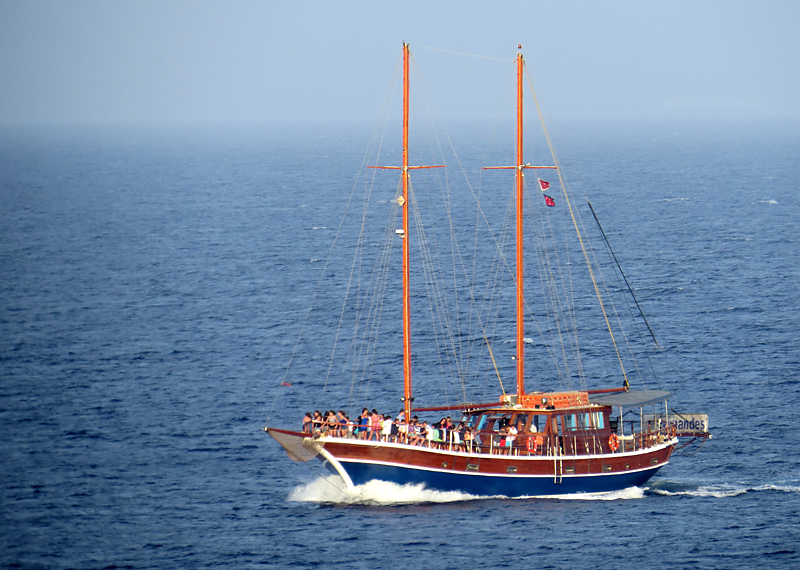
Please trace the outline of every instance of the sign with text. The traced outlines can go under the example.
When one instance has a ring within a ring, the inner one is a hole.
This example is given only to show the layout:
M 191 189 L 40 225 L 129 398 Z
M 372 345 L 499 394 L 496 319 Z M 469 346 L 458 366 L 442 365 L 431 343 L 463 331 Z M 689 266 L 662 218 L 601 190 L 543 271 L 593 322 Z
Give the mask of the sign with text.
M 708 433 L 709 426 L 707 414 L 688 414 L 684 413 L 678 414 L 673 413 L 669 415 L 668 425 L 675 427 L 677 436 L 688 436 Z M 651 414 L 644 417 L 644 420 L 649 423 L 654 422 L 656 418 Z

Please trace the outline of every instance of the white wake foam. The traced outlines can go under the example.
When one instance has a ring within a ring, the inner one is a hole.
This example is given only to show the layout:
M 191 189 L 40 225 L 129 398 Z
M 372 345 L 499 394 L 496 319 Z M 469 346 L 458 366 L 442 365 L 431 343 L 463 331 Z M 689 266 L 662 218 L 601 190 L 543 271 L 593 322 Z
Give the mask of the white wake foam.
M 388 482 L 374 480 L 350 490 L 346 488 L 339 477 L 331 475 L 326 477 L 322 477 L 293 489 L 287 498 L 288 501 L 356 505 L 379 505 L 384 506 L 435 503 L 447 503 L 463 501 L 494 499 L 509 499 L 504 496 L 480 496 L 454 491 L 439 491 L 426 488 L 423 484 L 400 485 Z M 644 495 L 644 490 L 636 486 L 618 491 L 602 493 L 581 493 L 565 495 L 555 495 L 542 498 L 565 500 L 614 500 L 641 499 Z M 534 497 L 522 497 L 522 499 L 531 499 Z
M 703 485 L 690 489 L 672 490 L 661 488 L 655 488 L 651 490 L 657 494 L 667 496 L 683 496 L 706 497 L 720 498 L 735 497 L 751 492 L 775 491 L 789 493 L 800 493 L 800 486 L 792 485 L 783 485 L 767 484 L 754 486 L 750 486 L 743 484 L 720 484 L 716 485 Z
M 541 498 L 550 498 L 562 500 L 597 500 L 604 501 L 640 499 L 644 497 L 646 491 L 642 488 L 636 487 L 630 487 L 625 489 L 614 491 L 598 493 L 579 493 L 564 495 L 555 495 Z
M 478 497 L 466 493 L 454 492 L 445 492 L 426 489 L 423 484 L 414 485 L 410 484 L 404 485 L 375 480 L 348 490 L 339 477 L 331 475 L 326 477 L 321 477 L 307 484 L 299 486 L 292 491 L 288 497 L 288 501 L 344 504 L 385 505 L 419 504 L 430 503 L 445 503 L 472 500 Z

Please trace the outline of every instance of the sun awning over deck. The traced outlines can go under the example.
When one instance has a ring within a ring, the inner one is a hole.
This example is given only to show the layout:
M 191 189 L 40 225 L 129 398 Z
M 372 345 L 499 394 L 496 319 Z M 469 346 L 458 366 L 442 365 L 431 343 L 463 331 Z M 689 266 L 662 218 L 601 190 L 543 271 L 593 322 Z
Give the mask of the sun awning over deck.
M 589 397 L 590 403 L 625 408 L 634 408 L 654 404 L 667 399 L 671 396 L 671 392 L 659 390 L 643 390 L 637 391 L 618 392 L 601 394 L 594 394 Z

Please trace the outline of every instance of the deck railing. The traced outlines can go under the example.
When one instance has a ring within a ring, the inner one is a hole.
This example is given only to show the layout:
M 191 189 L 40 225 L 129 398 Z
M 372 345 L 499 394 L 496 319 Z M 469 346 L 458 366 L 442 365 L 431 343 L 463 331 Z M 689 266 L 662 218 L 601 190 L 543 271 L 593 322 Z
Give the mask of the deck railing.
M 434 430 L 434 435 L 432 439 L 416 436 L 407 436 L 401 433 L 386 436 L 375 430 L 363 430 L 360 435 L 343 424 L 341 429 L 333 430 L 320 434 L 327 438 L 344 438 L 386 442 L 474 454 L 508 455 L 513 456 L 574 456 L 595 455 L 613 453 L 609 439 L 611 434 L 585 433 L 570 435 L 556 436 L 541 433 L 508 435 L 494 431 L 474 432 L 473 439 L 462 441 L 459 435 L 453 430 Z M 674 436 L 674 428 L 668 426 L 660 429 L 641 432 L 620 436 L 617 452 L 627 452 L 648 449 L 664 443 Z

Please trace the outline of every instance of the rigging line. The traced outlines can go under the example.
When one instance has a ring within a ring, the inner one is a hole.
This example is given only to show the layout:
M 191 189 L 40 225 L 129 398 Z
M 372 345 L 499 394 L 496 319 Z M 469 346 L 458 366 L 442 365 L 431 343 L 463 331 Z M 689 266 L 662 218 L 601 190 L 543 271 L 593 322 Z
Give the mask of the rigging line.
M 328 369 L 323 390 L 323 395 L 325 393 L 333 366 L 339 338 L 342 329 L 345 309 L 349 297 L 356 265 L 358 263 L 358 272 L 356 292 L 356 305 L 361 295 L 361 272 L 363 256 L 363 243 L 366 219 L 371 194 L 375 184 L 377 172 L 365 172 L 364 165 L 375 151 L 374 157 L 376 164 L 380 159 L 382 149 L 385 139 L 388 126 L 389 114 L 388 110 L 394 97 L 394 88 L 402 61 L 402 56 L 398 56 L 389 89 L 379 115 L 384 117 L 382 130 L 379 121 L 375 125 L 370 142 L 359 172 L 356 183 L 360 180 L 361 172 L 364 172 L 364 195 L 362 205 L 362 219 L 344 298 L 342 305 L 342 310 L 337 328 Z M 357 341 L 357 334 L 354 334 L 348 353 L 352 353 L 354 345 Z M 358 318 L 355 323 L 356 333 L 358 328 Z M 346 217 L 346 209 L 343 221 Z M 354 363 L 357 362 L 354 355 Z
M 366 295 L 370 302 L 364 330 L 364 336 L 366 340 L 362 342 L 358 366 L 364 366 L 354 371 L 354 380 L 359 370 L 370 380 L 380 338 L 380 326 L 384 305 L 384 300 L 389 281 L 388 276 L 391 270 L 391 262 L 394 249 L 394 239 L 400 205 L 398 199 L 402 194 L 402 180 L 399 178 L 384 232 L 382 252 L 370 277 L 370 281 L 366 289 Z
M 634 317 L 634 313 L 627 296 L 623 295 L 623 298 L 638 338 L 638 344 L 644 351 L 652 376 L 655 380 L 656 384 L 660 387 L 660 383 L 651 359 L 647 345 L 643 340 L 642 333 L 639 326 L 638 320 Z M 626 340 L 632 359 L 641 378 L 644 384 L 644 376 L 638 362 L 630 343 L 626 336 Z M 620 280 L 620 276 L 624 277 L 620 266 L 615 267 L 612 263 L 612 268 L 617 281 L 617 287 L 622 291 L 625 287 Z M 604 241 L 606 253 L 610 262 L 613 255 L 613 251 L 606 239 Z M 624 330 L 621 319 L 618 314 L 618 322 L 620 329 Z M 630 287 L 625 279 L 626 284 L 629 289 L 632 299 L 636 300 Z M 640 314 L 646 323 L 646 319 L 642 313 L 640 307 Z M 604 233 L 601 226 L 601 233 Z M 657 343 L 656 347 L 661 348 Z
M 562 385 L 566 388 L 571 388 L 569 361 L 567 357 L 561 322 L 559 315 L 564 313 L 556 279 L 547 242 L 548 238 L 553 242 L 552 250 L 556 261 L 555 266 L 558 270 L 560 265 L 550 216 L 544 209 L 538 208 L 542 232 L 541 237 L 535 241 L 539 268 L 539 282 L 542 288 L 544 300 L 549 298 L 552 309 L 552 324 L 548 317 L 550 336 L 549 345 L 528 302 L 525 298 L 525 306 L 527 313 L 535 325 L 555 366 Z M 563 363 L 564 371 L 563 373 L 557 356 L 553 346 L 560 346 Z M 529 198 L 528 203 L 534 204 L 529 187 L 524 181 L 524 194 Z M 549 228 L 549 233 L 545 233 L 545 228 Z M 555 334 L 553 330 L 553 322 L 555 326 Z M 556 334 L 558 339 L 556 343 Z
M 660 347 L 652 329 L 649 324 L 643 311 L 636 298 L 632 288 L 625 275 L 609 241 L 590 202 L 586 200 L 603 238 L 609 249 L 619 271 L 622 276 L 635 303 L 653 339 L 656 346 Z
M 508 237 L 511 233 L 508 228 L 512 226 L 512 215 L 515 210 L 513 195 L 510 195 L 507 202 L 506 211 L 499 233 L 500 242 L 494 250 L 495 254 L 489 271 L 480 305 L 475 301 L 473 307 L 482 335 L 481 351 L 486 347 L 499 380 L 502 392 L 506 395 L 499 373 L 496 361 L 488 338 L 489 334 L 494 338 L 497 334 L 499 315 L 499 301 L 495 304 L 495 297 L 500 298 L 501 294 L 497 292 L 501 288 L 500 277 L 505 274 L 502 269 L 505 259 L 502 252 L 507 248 Z M 481 314 L 487 314 L 485 325 L 481 321 Z M 489 384 L 485 384 L 483 388 L 485 394 Z
M 449 305 L 444 294 L 444 285 L 439 283 L 438 274 L 445 276 L 441 261 L 441 256 L 436 231 L 432 233 L 437 263 L 435 265 L 429 249 L 429 272 L 434 282 L 436 297 L 441 300 L 437 310 L 440 320 L 441 333 L 443 340 L 447 340 L 452 354 L 453 361 L 448 360 L 451 370 L 454 362 L 462 394 L 462 401 L 467 401 L 466 392 L 466 384 L 467 362 L 465 358 L 462 336 L 456 337 L 453 333 L 445 334 L 445 331 L 461 331 L 458 274 L 457 268 L 458 244 L 454 227 L 449 184 L 449 175 L 446 168 L 441 174 L 438 169 L 430 173 L 438 181 L 442 199 L 448 221 L 450 250 L 450 258 L 452 263 L 453 293 L 453 311 L 449 310 Z M 432 156 L 441 156 L 443 164 L 447 162 L 445 158 L 436 124 L 431 120 L 432 129 L 425 128 L 430 152 Z M 424 107 L 432 117 L 435 113 L 435 106 L 432 99 L 426 90 L 428 86 L 422 81 L 423 89 L 427 96 Z M 421 174 L 424 181 L 428 174 L 424 170 Z M 422 217 L 417 216 L 418 223 L 422 224 Z M 454 321 L 456 325 L 451 324 L 451 313 Z M 430 203 L 430 195 L 426 192 L 426 196 Z M 420 232 L 425 231 L 420 224 Z M 438 268 L 439 274 L 434 269 Z
M 384 300 L 389 281 L 388 276 L 391 270 L 391 262 L 394 249 L 393 244 L 394 230 L 399 208 L 399 204 L 394 200 L 384 235 L 384 246 L 377 264 L 371 276 L 366 295 L 369 300 L 369 304 L 363 336 L 365 340 L 360 341 L 359 355 L 354 367 L 353 380 L 355 382 L 360 371 L 362 380 L 366 379 L 367 391 L 364 397 L 364 405 L 367 401 L 374 366 L 380 340 L 380 326 L 385 305 Z M 398 179 L 398 189 L 403 186 Z
M 541 110 L 530 79 L 530 75 L 528 73 L 529 84 L 534 102 L 537 109 L 545 136 L 556 166 L 558 166 L 557 172 L 561 183 L 564 198 L 566 202 L 572 218 L 584 256 L 587 262 L 587 267 L 610 335 L 624 379 L 624 385 L 627 387 L 629 383 L 620 352 L 615 339 L 613 333 L 597 283 L 588 253 L 575 216 L 574 210 L 564 183 L 561 169 L 544 122 Z
M 452 336 L 450 346 L 446 342 L 448 337 L 445 333 L 445 324 L 447 320 L 446 311 L 443 310 L 444 300 L 436 274 L 427 236 L 423 226 L 422 218 L 415 191 L 412 184 L 409 184 L 409 195 L 414 216 L 415 227 L 418 235 L 416 242 L 421 260 L 423 281 L 428 295 L 429 306 L 435 346 L 435 351 L 439 358 L 439 366 L 445 398 L 450 403 L 449 387 L 445 381 L 444 364 L 442 357 L 443 351 L 447 358 L 452 376 L 452 363 L 449 358 L 451 353 L 455 352 Z M 440 346 L 440 335 L 443 344 L 445 344 L 444 351 Z
M 559 375 L 562 384 L 566 389 L 571 387 L 569 363 L 566 353 L 566 344 L 564 340 L 560 316 L 564 311 L 558 289 L 557 280 L 553 268 L 547 243 L 548 236 L 552 243 L 553 256 L 556 260 L 555 267 L 559 268 L 560 264 L 550 217 L 546 211 L 538 208 L 542 233 L 541 237 L 535 241 L 539 267 L 538 276 L 544 299 L 549 297 L 552 309 L 552 317 L 555 328 L 554 334 L 552 324 L 549 325 L 550 335 L 550 344 L 547 342 L 527 299 L 524 300 L 527 313 L 536 326 Z M 561 346 L 561 356 L 563 360 L 564 370 L 563 374 L 554 350 L 551 346 Z M 534 204 L 528 185 L 524 182 L 524 191 L 529 203 Z M 545 234 L 545 228 L 549 228 L 549 234 Z M 558 341 L 554 340 L 557 333 Z
M 414 46 L 419 48 L 447 53 L 451 54 L 484 59 L 506 62 L 507 63 L 512 63 L 516 60 L 510 60 L 489 56 L 459 52 L 438 48 L 419 45 L 421 46 Z
M 321 289 L 322 284 L 335 247 L 338 242 L 348 212 L 361 178 L 361 173 L 364 173 L 364 183 L 369 185 L 364 166 L 368 161 L 375 144 L 377 124 L 371 136 L 371 141 L 362 159 L 361 165 L 346 203 L 345 208 L 319 279 L 307 311 L 302 325 L 283 375 L 281 379 L 281 384 L 285 383 L 302 339 L 317 297 Z M 378 149 L 378 156 L 382 147 L 388 120 L 388 112 Z M 280 393 L 278 391 L 268 412 L 268 419 L 272 415 Z M 384 101 L 383 107 L 385 110 L 390 103 L 393 91 L 391 88 Z M 396 79 L 398 70 L 402 60 L 402 56 L 397 59 L 392 85 Z M 374 182 L 375 173 L 372 177 Z
M 448 271 L 452 271 L 453 298 L 455 327 L 447 330 L 461 331 L 461 307 L 459 291 L 457 255 L 459 251 L 452 208 L 452 200 L 449 183 L 450 176 L 446 168 L 442 173 L 437 170 L 433 172 L 439 182 L 439 186 L 448 221 L 450 260 Z M 462 391 L 463 401 L 467 401 L 466 392 L 467 385 L 466 380 L 467 368 L 469 363 L 466 359 L 463 336 L 459 334 L 458 340 L 451 334 L 454 353 Z M 433 128 L 438 154 L 444 158 L 444 153 L 438 131 L 434 123 Z M 451 326 L 448 319 L 447 326 Z
M 391 270 L 391 262 L 394 249 L 394 229 L 397 224 L 398 211 L 400 207 L 398 202 L 394 199 L 384 236 L 384 246 L 378 270 L 373 272 L 372 282 L 367 293 L 371 295 L 371 299 L 364 336 L 368 339 L 362 343 L 363 362 L 362 377 L 366 378 L 368 389 L 371 382 L 372 374 L 379 346 L 380 336 L 380 326 L 385 305 L 384 301 L 389 282 L 388 276 Z M 402 193 L 402 182 L 398 179 L 398 195 Z
M 501 251 L 495 247 L 491 265 L 486 275 L 486 279 L 483 293 L 479 306 L 477 302 L 473 310 L 477 315 L 483 314 L 487 315 L 486 320 L 486 328 L 491 327 L 491 335 L 494 336 L 497 328 L 498 315 L 495 306 L 494 301 L 499 285 L 499 278 L 501 274 L 502 266 L 500 262 Z M 513 208 L 513 201 L 510 197 L 507 203 L 506 212 L 501 225 L 501 229 L 499 233 L 501 238 L 501 248 L 505 248 L 506 237 L 508 234 L 507 227 Z M 472 320 L 472 311 L 471 313 L 469 332 L 471 336 L 473 332 Z M 477 279 L 473 271 L 473 289 L 475 286 Z M 479 358 L 483 350 L 483 344 L 481 344 Z M 477 248 L 473 254 L 477 257 Z M 472 347 L 470 347 L 470 358 L 472 351 Z
M 361 292 L 361 282 L 363 278 L 359 272 L 359 289 L 356 306 L 356 321 L 353 327 L 353 338 L 351 342 L 351 348 L 353 368 L 352 373 L 352 386 L 357 382 L 360 374 L 362 379 L 366 379 L 368 393 L 371 374 L 371 368 L 377 343 L 380 316 L 383 306 L 381 300 L 384 278 L 388 270 L 391 260 L 392 247 L 391 240 L 394 226 L 393 219 L 399 206 L 393 201 L 390 218 L 384 230 L 383 247 L 373 264 L 373 268 L 368 281 L 364 287 L 365 292 Z M 363 265 L 363 250 L 360 264 Z M 362 335 L 362 321 L 364 322 Z
M 445 331 L 459 330 L 458 289 L 454 282 L 454 310 L 450 311 L 443 290 L 444 286 L 439 283 L 438 275 L 443 274 L 440 251 L 436 231 L 432 232 L 429 238 L 425 231 L 415 192 L 413 203 L 415 220 L 420 237 L 417 243 L 420 249 L 423 269 L 433 282 L 424 281 L 429 294 L 429 300 L 433 322 L 435 323 L 434 310 L 439 320 L 434 329 L 438 326 L 442 340 L 450 351 L 445 353 L 451 376 L 453 375 L 453 365 L 464 395 L 466 387 L 462 367 L 462 347 L 453 334 L 447 335 Z M 452 229 L 452 217 L 449 196 L 438 170 L 429 173 L 424 169 L 419 174 L 423 181 L 424 194 L 429 206 L 429 212 L 435 211 L 430 207 L 431 197 L 424 183 L 430 173 L 438 181 L 444 206 Z M 433 142 L 438 146 L 438 154 L 442 159 L 442 163 L 446 163 L 435 125 L 430 121 L 433 127 L 433 137 L 427 123 L 423 123 L 423 128 L 417 127 L 420 132 L 425 132 L 429 151 L 432 157 L 437 156 Z M 423 92 L 428 96 L 423 98 L 422 108 L 431 116 L 432 99 L 427 92 L 427 87 L 422 78 L 422 73 L 418 71 Z M 422 144 L 416 148 L 422 164 L 425 160 L 422 154 Z M 444 365 L 440 353 L 440 369 L 444 379 Z M 455 315 L 455 328 L 450 321 L 450 313 Z M 456 261 L 452 255 L 454 268 Z M 444 176 L 447 181 L 446 168 Z M 439 340 L 436 335 L 437 348 Z M 435 257 L 431 252 L 435 250 Z M 417 122 L 415 113 L 415 126 Z M 433 244 L 433 249 L 428 245 Z M 451 250 L 453 242 L 451 238 Z
M 567 270 L 564 270 L 565 264 L 561 263 L 558 250 L 556 236 L 552 226 L 551 215 L 547 214 L 548 226 L 551 230 L 550 235 L 554 246 L 553 248 L 557 263 L 556 267 L 561 285 L 561 293 L 566 304 L 566 308 L 561 307 L 561 312 L 565 317 L 565 323 L 571 351 L 576 362 L 576 367 L 581 386 L 585 389 L 585 376 L 582 365 L 579 348 L 577 318 L 574 310 L 575 294 L 570 261 L 569 236 L 566 222 L 562 225 L 564 232 L 563 239 Z M 562 354 L 565 359 L 565 365 L 569 377 L 569 366 L 566 357 L 566 343 L 562 343 Z M 547 208 L 540 208 L 540 212 L 545 212 Z M 563 207 L 560 212 L 565 219 Z M 571 333 L 568 326 L 572 326 Z M 556 291 L 557 298 L 561 299 Z
M 442 123 L 442 130 L 447 141 L 465 179 L 465 182 L 470 190 L 478 205 L 478 208 L 495 243 L 497 246 L 497 240 L 491 230 L 491 228 L 485 215 L 480 207 L 480 203 L 475 196 L 474 189 L 470 183 L 463 165 L 448 134 Z M 487 348 L 491 356 L 499 382 L 505 395 L 505 392 L 491 347 L 488 341 L 480 315 L 477 316 L 483 332 L 484 339 L 487 344 Z M 468 278 L 468 274 L 460 251 L 457 247 L 458 257 L 466 278 Z M 472 293 L 472 284 L 468 281 L 472 306 L 475 307 L 476 302 Z M 440 123 L 441 121 L 441 117 L 434 105 L 434 110 L 439 118 Z M 507 260 L 506 265 L 508 266 Z M 423 81 L 423 86 L 425 85 Z
M 461 330 L 460 323 L 461 319 L 459 307 L 458 262 L 460 260 L 466 283 L 468 292 L 473 293 L 474 274 L 475 268 L 473 263 L 473 279 L 469 278 L 459 246 L 459 241 L 456 236 L 453 220 L 452 207 L 452 201 L 449 190 L 449 172 L 445 169 L 442 175 L 438 170 L 434 172 L 439 181 L 450 230 L 450 244 L 452 264 L 454 292 L 455 328 L 449 330 Z M 438 123 L 431 121 L 434 126 L 433 132 L 439 155 L 442 157 L 442 161 L 446 162 L 438 129 L 436 125 L 438 124 L 448 142 L 454 156 L 458 162 L 458 154 L 455 150 L 436 108 L 432 97 L 428 94 L 427 85 L 422 78 L 422 90 L 427 95 L 425 108 L 429 110 L 430 116 L 438 116 Z M 463 342 L 460 336 L 458 342 L 452 337 L 451 342 L 454 348 L 454 354 L 460 382 L 462 386 L 462 393 L 466 388 L 466 376 L 469 365 L 468 359 L 470 351 L 464 356 Z M 432 155 L 436 155 L 429 133 L 428 138 Z M 464 170 L 461 165 L 462 175 L 469 186 L 469 181 Z M 441 182 L 441 175 L 445 178 L 444 187 Z M 471 301 L 471 306 L 475 305 L 474 297 Z M 472 319 L 472 311 L 470 311 L 470 324 Z M 435 238 L 433 244 L 437 244 Z M 439 250 L 437 245 L 437 255 Z
M 609 285 L 604 276 L 603 268 L 595 251 L 590 241 L 589 244 L 589 249 L 597 267 L 601 282 L 606 293 L 606 297 L 609 301 L 618 326 L 626 345 L 632 361 L 642 383 L 646 385 L 645 378 L 640 367 L 629 338 L 625 330 L 620 314 L 616 308 L 616 304 L 609 288 Z M 632 312 L 627 297 L 623 296 L 629 312 L 632 317 Z M 638 334 L 638 327 L 635 319 L 631 319 Z M 619 279 L 615 270 L 614 271 L 619 285 Z M 584 226 L 584 232 L 588 234 L 587 228 Z M 608 253 L 608 246 L 605 251 Z M 656 383 L 658 384 L 657 376 Z M 622 288 L 620 283 L 620 290 Z
M 424 228 L 422 214 L 416 194 L 416 190 L 409 176 L 409 189 L 410 205 L 419 238 L 415 242 L 419 250 L 422 272 L 431 314 L 431 321 L 437 353 L 439 357 L 439 366 L 445 398 L 449 398 L 449 388 L 444 381 L 447 376 L 445 372 L 445 364 L 439 342 L 444 343 L 444 352 L 451 377 L 457 377 L 464 393 L 465 387 L 459 356 L 460 348 L 456 344 L 454 336 L 446 334 L 445 330 L 453 330 L 449 318 L 449 310 L 437 276 L 436 267 L 441 273 L 441 263 L 435 264 L 432 249 L 435 253 L 435 259 L 440 261 L 439 248 L 435 230 L 429 238 Z M 427 168 L 420 172 L 424 197 L 432 213 L 430 194 L 427 190 Z M 428 127 L 420 128 L 417 123 L 417 113 L 414 113 L 414 125 L 418 132 L 426 132 L 429 150 L 434 156 L 430 133 Z M 422 144 L 414 148 L 419 155 L 420 163 L 424 163 L 425 159 L 422 155 Z M 441 187 L 441 180 L 436 172 L 436 177 Z M 423 108 L 428 108 L 423 98 Z M 446 193 L 443 193 L 446 205 Z M 455 362 L 455 374 L 453 368 Z
M 575 287 L 571 266 L 570 237 L 567 224 L 563 224 L 563 240 L 567 271 L 564 270 L 565 265 L 559 262 L 557 266 L 558 272 L 562 280 L 562 286 L 565 300 L 571 300 L 571 309 L 566 313 L 567 321 L 572 328 L 568 335 L 571 350 L 574 356 L 577 372 L 581 385 L 585 387 L 586 380 L 578 335 L 579 328 L 577 320 L 577 314 L 574 309 Z M 563 190 L 567 192 L 568 186 L 556 154 L 549 137 L 538 99 L 536 99 L 531 77 L 528 73 L 529 83 L 537 108 L 542 129 L 547 139 L 554 162 L 559 167 L 558 174 Z M 586 234 L 586 230 L 579 212 L 570 210 L 570 214 L 576 216 L 579 224 Z M 560 209 L 564 217 L 568 219 L 566 212 Z M 588 247 L 591 251 L 591 242 Z M 552 236 L 556 235 L 551 232 Z
M 367 211 L 367 207 L 374 185 L 376 173 L 372 173 L 371 182 L 368 182 L 369 177 L 366 171 L 364 175 L 365 185 L 365 202 L 362 208 L 362 221 L 359 233 L 359 236 L 352 264 L 338 325 L 331 354 L 331 357 L 323 388 L 323 396 L 326 392 L 329 379 L 332 369 L 339 337 L 341 330 L 347 302 L 349 296 L 356 264 L 359 254 L 363 249 L 363 237 L 366 225 Z M 393 99 L 393 91 L 392 87 L 396 81 L 403 57 L 399 57 L 396 64 L 392 80 L 390 83 L 390 89 L 384 101 L 384 105 L 381 112 L 385 112 L 384 124 L 379 141 L 377 150 L 376 161 L 380 158 L 381 151 L 386 134 L 388 122 L 388 107 Z M 371 146 L 366 153 L 359 172 L 364 171 L 364 162 L 366 162 L 369 154 L 374 146 Z M 325 268 L 326 270 L 332 254 L 333 247 L 332 246 Z M 340 223 L 340 230 L 344 222 L 347 210 L 345 212 Z M 378 127 L 376 125 L 373 137 L 375 136 Z M 318 288 L 322 282 L 322 276 Z M 355 183 L 354 185 L 353 194 L 355 189 Z
M 470 189 L 477 206 L 476 211 L 476 219 L 474 237 L 472 252 L 472 269 L 471 276 L 466 273 L 466 266 L 464 269 L 466 279 L 470 286 L 470 291 L 474 290 L 474 285 L 477 279 L 478 263 L 478 248 L 480 241 L 481 200 L 483 185 L 483 169 L 479 171 L 478 189 L 477 194 L 470 184 L 463 167 L 459 161 L 459 165 Z M 487 145 L 482 158 L 481 166 L 485 165 L 496 133 L 500 122 L 501 111 L 511 92 L 512 76 L 509 76 L 509 80 L 504 91 L 503 102 L 499 107 L 492 128 Z M 473 328 L 472 322 L 473 316 L 473 309 L 479 316 L 480 314 L 477 308 L 477 304 L 473 302 L 473 307 L 470 313 L 470 317 L 468 321 L 468 332 L 471 337 Z M 468 351 L 468 360 L 472 354 L 472 342 Z M 485 331 L 482 330 L 484 339 L 488 347 L 488 342 Z M 494 275 L 495 267 L 493 262 L 492 269 L 490 275 Z M 484 299 L 482 304 L 486 305 L 486 297 L 487 293 L 484 293 Z M 483 344 L 480 349 L 479 358 L 483 350 Z M 495 277 L 495 285 L 498 284 Z M 452 145 L 448 137 L 448 142 Z M 494 260 L 498 260 L 497 255 Z M 497 243 L 495 239 L 496 248 Z
M 525 304 L 527 314 L 531 319 L 537 330 L 540 337 L 543 341 L 547 351 L 555 366 L 560 376 L 562 376 L 557 358 L 551 347 L 548 343 L 542 330 L 529 304 L 527 299 L 523 299 Z M 510 267 L 507 260 L 501 250 L 500 256 L 506 267 L 516 287 L 516 276 L 514 272 Z M 511 194 L 509 205 L 513 204 L 514 198 Z M 510 227 L 504 223 L 503 227 L 506 228 Z M 507 211 L 507 216 L 510 216 L 509 211 Z

